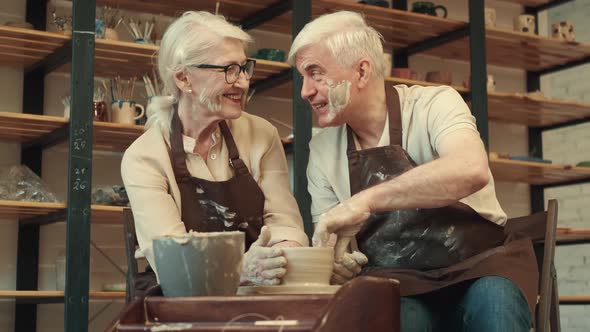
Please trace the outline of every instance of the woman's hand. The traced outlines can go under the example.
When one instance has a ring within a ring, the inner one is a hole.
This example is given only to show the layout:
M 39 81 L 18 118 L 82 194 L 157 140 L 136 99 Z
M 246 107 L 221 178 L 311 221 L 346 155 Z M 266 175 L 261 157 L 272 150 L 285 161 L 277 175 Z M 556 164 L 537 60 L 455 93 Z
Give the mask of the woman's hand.
M 259 286 L 276 285 L 280 284 L 280 279 L 285 275 L 287 262 L 280 247 L 268 247 L 271 236 L 267 226 L 263 226 L 258 239 L 253 243 L 248 251 L 244 254 L 240 285 L 255 285 Z

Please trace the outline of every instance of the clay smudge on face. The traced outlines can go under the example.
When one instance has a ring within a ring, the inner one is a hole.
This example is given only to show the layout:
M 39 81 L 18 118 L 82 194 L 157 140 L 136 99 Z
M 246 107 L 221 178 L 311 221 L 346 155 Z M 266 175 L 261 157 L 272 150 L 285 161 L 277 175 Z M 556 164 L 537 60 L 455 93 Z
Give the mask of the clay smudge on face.
M 333 120 L 336 116 L 339 113 L 347 106 L 350 100 L 350 94 L 351 82 L 347 80 L 344 80 L 336 84 L 333 80 L 327 78 L 326 83 L 328 90 L 328 102 L 329 112 L 327 116 L 328 120 L 329 121 Z

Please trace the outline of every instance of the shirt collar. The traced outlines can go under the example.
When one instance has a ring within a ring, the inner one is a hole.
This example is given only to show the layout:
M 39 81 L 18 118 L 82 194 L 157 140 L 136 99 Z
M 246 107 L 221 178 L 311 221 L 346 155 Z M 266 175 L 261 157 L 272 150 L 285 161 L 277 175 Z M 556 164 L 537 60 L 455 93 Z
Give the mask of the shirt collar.
M 183 146 L 184 152 L 190 154 L 194 154 L 194 149 L 196 145 L 196 141 L 193 137 L 187 136 L 183 134 L 182 136 Z M 219 125 L 211 135 L 211 139 L 212 137 L 213 145 L 210 147 L 212 148 L 217 145 L 220 141 L 221 135 Z

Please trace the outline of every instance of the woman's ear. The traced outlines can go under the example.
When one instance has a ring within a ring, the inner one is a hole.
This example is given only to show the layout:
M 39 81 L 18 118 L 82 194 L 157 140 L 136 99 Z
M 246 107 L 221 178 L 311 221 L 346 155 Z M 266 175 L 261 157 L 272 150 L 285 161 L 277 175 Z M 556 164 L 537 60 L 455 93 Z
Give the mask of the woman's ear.
M 368 59 L 364 58 L 362 58 L 358 63 L 357 69 L 358 83 L 358 88 L 362 88 L 366 87 L 371 78 L 372 72 L 372 68 L 371 64 Z
M 179 71 L 177 71 L 174 75 L 174 79 L 178 89 L 181 91 L 184 91 L 191 85 L 184 69 Z

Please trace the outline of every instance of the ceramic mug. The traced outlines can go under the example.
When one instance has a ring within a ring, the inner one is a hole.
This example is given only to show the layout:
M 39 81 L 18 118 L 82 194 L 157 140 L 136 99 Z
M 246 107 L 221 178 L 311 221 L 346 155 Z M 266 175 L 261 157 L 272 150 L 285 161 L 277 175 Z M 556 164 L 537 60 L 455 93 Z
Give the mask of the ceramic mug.
M 104 39 L 105 38 L 105 34 L 106 26 L 104 21 L 100 19 L 95 19 L 95 38 L 102 39 Z
M 431 71 L 426 74 L 426 81 L 446 85 L 451 85 L 452 83 L 452 73 L 448 71 Z
M 119 36 L 117 31 L 111 28 L 106 28 L 104 38 L 108 40 L 119 40 Z
M 575 41 L 575 38 L 574 27 L 572 23 L 568 21 L 560 21 L 562 22 L 557 22 L 552 24 L 552 37 L 561 40 L 569 41 L 571 42 Z
M 108 112 L 106 103 L 103 101 L 95 101 L 97 102 L 93 102 L 93 116 L 94 114 L 93 120 L 96 121 L 103 121 L 105 122 L 109 120 L 108 117 Z
M 437 14 L 437 10 L 442 10 L 443 15 L 441 17 L 446 18 L 448 13 L 446 7 L 445 7 L 441 5 L 435 5 L 434 3 L 426 1 L 420 1 L 418 2 L 414 2 L 412 6 L 412 12 L 426 14 L 432 16 L 438 16 Z
M 121 100 L 117 100 L 112 103 L 111 108 L 111 121 L 117 123 L 128 124 L 132 125 L 136 123 L 134 122 L 144 116 L 145 110 L 143 106 L 132 101 Z M 139 108 L 139 115 L 137 112 Z
M 515 18 L 513 23 L 514 25 L 514 30 L 519 32 L 526 33 L 535 34 L 535 16 L 531 15 L 519 15 L 519 16 Z
M 485 26 L 488 27 L 495 27 L 496 25 L 496 11 L 494 8 L 490 8 L 486 7 L 484 11 L 485 19 Z

